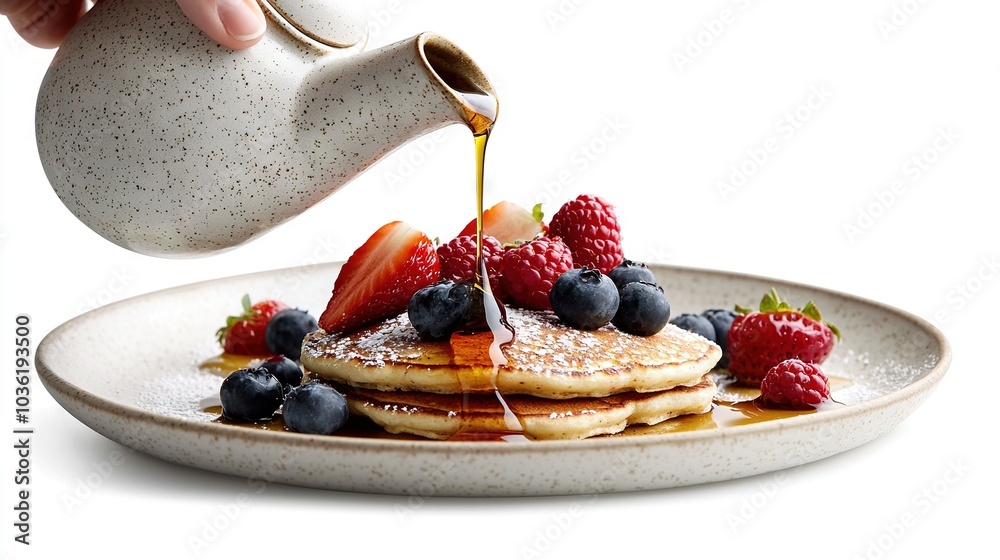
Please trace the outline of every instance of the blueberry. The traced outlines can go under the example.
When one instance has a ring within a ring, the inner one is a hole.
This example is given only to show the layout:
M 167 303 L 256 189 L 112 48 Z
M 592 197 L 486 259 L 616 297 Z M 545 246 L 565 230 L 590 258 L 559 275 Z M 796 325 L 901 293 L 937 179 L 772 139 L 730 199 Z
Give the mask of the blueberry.
M 670 320 L 670 323 L 683 329 L 694 333 L 714 342 L 716 341 L 716 332 L 714 327 L 707 317 L 703 315 L 690 313 L 684 313 Z
M 347 421 L 349 414 L 348 405 L 344 396 L 332 387 L 316 382 L 311 382 L 294 388 L 286 397 L 282 410 L 282 414 L 285 425 L 296 432 L 315 434 L 329 434 L 341 428 Z
M 703 314 L 712 324 L 715 330 L 716 336 L 716 341 L 723 351 L 723 355 L 715 367 L 720 368 L 727 368 L 729 363 L 728 342 L 728 334 L 733 322 L 737 315 L 735 311 L 731 310 L 717 309 L 708 309 Z
M 612 321 L 615 326 L 625 332 L 642 336 L 650 336 L 660 331 L 668 322 L 670 315 L 670 305 L 661 287 L 651 283 L 643 282 L 631 282 L 623 287 L 618 311 Z
M 258 368 L 264 370 L 276 377 L 281 384 L 285 395 L 290 391 L 292 387 L 298 386 L 301 382 L 303 377 L 303 372 L 299 365 L 294 361 L 284 356 L 278 356 L 272 357 L 261 364 Z
M 296 309 L 286 309 L 274 315 L 269 321 L 265 331 L 265 340 L 268 347 L 274 354 L 281 354 L 293 360 L 300 360 L 302 341 L 306 335 L 318 329 L 317 320 L 304 311 Z
M 582 330 L 595 330 L 607 324 L 614 317 L 619 305 L 619 295 L 616 287 L 609 277 L 601 274 L 600 270 L 584 267 L 571 269 L 561 274 L 551 288 L 549 298 L 553 310 L 558 317 L 570 327 Z
M 470 281 L 466 281 L 470 289 L 470 299 L 469 310 L 463 325 L 460 326 L 458 330 L 469 332 L 482 332 L 490 330 L 487 314 L 487 308 L 486 297 L 490 297 L 493 301 L 489 305 L 491 312 L 499 313 L 506 322 L 505 309 L 501 301 L 496 298 L 492 293 L 488 296 L 482 289 L 477 289 Z
M 220 398 L 224 417 L 234 420 L 251 421 L 271 418 L 280 406 L 284 395 L 280 383 L 277 378 L 261 368 L 242 369 L 232 372 L 223 382 L 220 389 Z
M 647 268 L 645 264 L 625 259 L 623 262 L 609 272 L 608 275 L 616 286 L 620 292 L 628 283 L 640 281 L 656 284 L 656 280 L 653 272 Z
M 408 304 L 407 312 L 410 322 L 423 338 L 432 340 L 445 338 L 463 327 L 474 300 L 473 293 L 475 289 L 470 282 L 456 282 L 449 280 L 444 280 L 419 290 L 412 296 Z

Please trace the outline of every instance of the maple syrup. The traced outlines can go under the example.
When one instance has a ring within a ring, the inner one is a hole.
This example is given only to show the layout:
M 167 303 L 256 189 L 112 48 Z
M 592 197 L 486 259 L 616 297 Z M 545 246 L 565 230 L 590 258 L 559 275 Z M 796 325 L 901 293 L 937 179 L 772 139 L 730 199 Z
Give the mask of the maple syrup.
M 199 364 L 199 369 L 209 370 L 223 375 L 227 375 L 235 370 L 256 367 L 269 358 L 269 356 L 252 356 L 232 354 L 224 352 L 216 356 L 207 359 Z
M 470 379 L 471 376 L 461 376 L 463 399 L 463 410 L 458 412 L 463 421 L 463 427 L 449 439 L 460 441 L 498 440 L 503 441 L 526 441 L 520 419 L 512 411 L 497 388 L 496 379 L 500 368 L 508 363 L 503 349 L 514 341 L 515 332 L 507 320 L 504 305 L 493 296 L 483 251 L 484 175 L 487 143 L 498 113 L 497 99 L 492 95 L 466 83 L 451 85 L 464 98 L 472 110 L 466 110 L 466 121 L 473 134 L 476 156 L 476 264 L 475 287 L 482 295 L 485 323 L 491 334 L 488 352 L 491 368 L 487 379 Z M 485 389 L 493 393 L 503 410 L 503 430 L 484 430 L 471 428 L 465 420 L 469 394 L 479 392 Z M 479 368 L 469 368 L 474 377 Z

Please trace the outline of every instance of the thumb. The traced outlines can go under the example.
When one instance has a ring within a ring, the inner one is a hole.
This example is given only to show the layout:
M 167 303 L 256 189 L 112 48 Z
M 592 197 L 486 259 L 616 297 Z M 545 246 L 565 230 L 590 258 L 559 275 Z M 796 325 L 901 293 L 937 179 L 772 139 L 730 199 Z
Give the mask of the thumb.
M 36 0 L 0 0 L 0 15 L 7 16 L 13 29 L 30 44 L 44 48 L 53 48 L 59 45 L 86 10 L 86 0 L 66 0 L 58 2 L 44 2 Z
M 265 18 L 256 0 L 177 0 L 178 4 L 191 21 L 213 39 L 224 46 L 235 49 L 247 48 L 257 43 L 263 35 L 266 28 Z

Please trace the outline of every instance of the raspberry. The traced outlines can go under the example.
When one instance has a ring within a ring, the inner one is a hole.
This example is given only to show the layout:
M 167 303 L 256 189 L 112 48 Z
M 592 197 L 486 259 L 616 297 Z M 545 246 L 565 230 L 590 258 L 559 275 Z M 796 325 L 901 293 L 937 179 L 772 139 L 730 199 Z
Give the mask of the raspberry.
M 540 237 L 505 251 L 501 267 L 501 287 L 503 292 L 513 304 L 527 309 L 550 310 L 549 294 L 554 283 L 562 273 L 573 268 L 573 259 L 569 247 L 559 238 Z
M 797 359 L 788 359 L 777 364 L 768 371 L 761 383 L 761 394 L 760 398 L 762 403 L 782 407 L 800 407 L 808 405 L 816 405 L 828 399 L 830 395 L 830 391 L 827 377 L 819 365 L 805 362 Z
M 441 269 L 441 280 L 451 280 L 457 282 L 474 279 L 476 270 L 476 235 L 461 235 L 437 248 Z M 487 274 L 490 279 L 491 288 L 496 295 L 500 285 L 499 281 L 500 271 L 504 249 L 501 243 L 495 238 L 488 235 L 483 235 L 483 255 L 486 262 Z
M 601 197 L 584 194 L 564 204 L 553 216 L 549 225 L 549 235 L 553 237 L 561 237 L 571 250 L 575 266 L 599 269 L 603 274 L 607 274 L 622 262 L 624 257 L 621 241 L 620 228 L 613 206 Z

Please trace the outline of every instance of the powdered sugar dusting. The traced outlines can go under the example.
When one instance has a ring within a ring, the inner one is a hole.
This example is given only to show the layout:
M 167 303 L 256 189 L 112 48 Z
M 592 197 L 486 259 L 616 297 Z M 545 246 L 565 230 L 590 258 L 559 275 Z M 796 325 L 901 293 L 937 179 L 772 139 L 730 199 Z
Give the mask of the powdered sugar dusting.
M 627 334 L 610 325 L 590 332 L 568 328 L 552 312 L 509 308 L 507 312 L 507 320 L 515 331 L 515 340 L 503 350 L 510 361 L 506 369 L 552 376 L 569 372 L 580 375 L 601 371 L 611 373 L 630 367 L 644 368 L 700 363 L 706 371 L 711 365 L 708 361 L 714 345 L 703 338 L 668 324 L 661 333 L 648 337 Z M 356 361 L 365 367 L 385 367 L 388 363 L 427 364 L 434 363 L 447 364 L 451 350 L 447 341 L 434 344 L 422 341 L 404 313 L 367 329 L 346 335 L 315 333 L 307 338 L 303 347 L 303 355 L 319 360 Z
M 415 343 L 419 342 L 419 335 L 409 322 L 408 316 L 404 313 L 396 317 L 389 319 L 365 336 L 357 339 L 349 336 L 324 335 L 307 338 L 302 351 L 316 357 L 330 357 L 339 356 L 345 359 L 354 359 L 369 367 L 384 367 L 387 362 L 397 361 L 402 357 L 412 359 L 419 358 L 421 352 Z
M 925 356 L 922 364 L 916 365 L 912 362 L 905 362 L 892 358 L 873 359 L 868 352 L 856 352 L 848 349 L 840 360 L 829 362 L 823 366 L 829 374 L 837 374 L 841 372 L 853 382 L 851 386 L 837 392 L 836 397 L 838 401 L 848 404 L 863 402 L 892 393 L 916 381 L 928 373 L 940 359 L 936 352 Z
M 656 365 L 692 361 L 703 359 L 710 345 L 702 338 L 668 324 L 663 334 L 646 337 L 632 335 L 618 331 L 612 324 L 593 331 L 581 331 L 566 327 L 551 311 L 531 311 L 511 309 L 508 318 L 516 333 L 515 343 L 507 350 L 513 361 L 522 369 L 537 371 L 544 369 L 570 369 L 578 371 L 591 371 L 613 369 L 624 363 L 648 365 Z
M 223 378 L 205 371 L 196 369 L 192 371 L 180 371 L 152 379 L 144 384 L 136 400 L 136 405 L 144 410 L 177 418 L 205 421 L 214 420 L 218 415 L 204 412 L 206 400 L 217 399 Z

